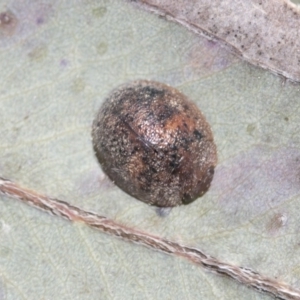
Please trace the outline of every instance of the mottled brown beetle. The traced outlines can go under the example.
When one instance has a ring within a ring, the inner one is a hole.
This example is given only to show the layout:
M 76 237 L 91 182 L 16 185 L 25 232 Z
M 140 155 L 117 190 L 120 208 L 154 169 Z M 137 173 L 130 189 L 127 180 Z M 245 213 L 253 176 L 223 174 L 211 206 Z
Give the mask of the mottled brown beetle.
M 114 183 L 130 195 L 148 204 L 163 207 L 170 207 L 190 203 L 207 191 L 212 180 L 217 160 L 217 153 L 211 129 L 203 115 L 196 105 L 188 100 L 186 96 L 173 87 L 154 81 L 139 80 L 121 86 L 112 92 L 100 109 L 93 123 L 92 133 L 94 150 L 103 170 Z

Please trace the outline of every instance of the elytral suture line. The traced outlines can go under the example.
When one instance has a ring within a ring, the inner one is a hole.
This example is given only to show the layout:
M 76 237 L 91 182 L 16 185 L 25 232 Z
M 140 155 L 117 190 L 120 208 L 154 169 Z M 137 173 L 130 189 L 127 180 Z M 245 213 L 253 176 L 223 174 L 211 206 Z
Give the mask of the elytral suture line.
M 85 211 L 64 201 L 52 198 L 23 187 L 16 183 L 4 178 L 0 177 L 0 193 L 6 196 L 16 199 L 53 215 L 59 216 L 73 222 L 81 222 L 95 229 L 130 242 L 136 243 L 147 247 L 151 249 L 160 251 L 165 253 L 183 257 L 211 272 L 224 276 L 226 276 L 260 292 L 264 292 L 278 299 L 300 299 L 300 290 L 279 281 L 265 276 L 248 268 L 233 265 L 219 260 L 203 252 L 199 249 L 186 246 L 179 243 L 125 226 L 107 218 L 96 214 L 92 212 Z

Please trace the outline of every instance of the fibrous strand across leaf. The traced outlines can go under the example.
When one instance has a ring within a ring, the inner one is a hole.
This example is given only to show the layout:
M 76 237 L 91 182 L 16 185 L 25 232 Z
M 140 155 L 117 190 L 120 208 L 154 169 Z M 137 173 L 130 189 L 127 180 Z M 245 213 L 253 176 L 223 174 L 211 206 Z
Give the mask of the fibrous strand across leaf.
M 165 253 L 183 257 L 201 266 L 210 271 L 233 279 L 252 288 L 269 294 L 279 299 L 300 299 L 300 291 L 282 282 L 264 276 L 250 269 L 223 262 L 207 254 L 196 248 L 192 248 L 139 230 L 125 226 L 107 218 L 91 212 L 85 211 L 66 202 L 49 197 L 23 187 L 9 180 L 0 177 L 0 192 L 5 195 L 18 199 L 30 205 L 54 215 L 62 217 L 70 221 L 78 222 L 82 222 L 91 227 L 102 231 L 116 237 L 148 247 L 152 249 L 161 251 Z

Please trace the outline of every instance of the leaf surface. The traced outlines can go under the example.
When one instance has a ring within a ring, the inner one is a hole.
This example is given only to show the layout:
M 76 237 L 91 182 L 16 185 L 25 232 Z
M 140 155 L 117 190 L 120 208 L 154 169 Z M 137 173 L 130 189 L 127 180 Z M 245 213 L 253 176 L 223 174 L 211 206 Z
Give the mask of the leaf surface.
M 12 17 L 6 27 L 0 26 L 0 62 L 1 68 L 0 107 L 0 174 L 32 189 L 63 200 L 87 210 L 96 212 L 129 226 L 195 247 L 224 261 L 251 268 L 273 278 L 287 282 L 295 287 L 299 286 L 299 193 L 300 189 L 299 86 L 283 82 L 280 78 L 241 61 L 222 48 L 220 44 L 195 35 L 182 27 L 142 11 L 123 1 L 104 1 L 52 2 L 50 6 L 36 0 L 29 8 L 23 1 L 16 0 L 0 7 Z M 1 195 L 0 225 L 0 299 L 237 299 L 270 299 L 268 297 L 225 278 L 211 274 L 183 259 L 170 256 L 128 243 L 92 230 L 81 224 L 73 224 L 35 210 Z M 199 106 L 212 126 L 218 150 L 219 162 L 212 185 L 207 194 L 190 205 L 174 208 L 167 217 L 161 217 L 154 208 L 132 198 L 113 185 L 103 174 L 93 153 L 91 141 L 91 123 L 99 107 L 109 92 L 121 83 L 140 78 L 162 81 L 178 88 Z

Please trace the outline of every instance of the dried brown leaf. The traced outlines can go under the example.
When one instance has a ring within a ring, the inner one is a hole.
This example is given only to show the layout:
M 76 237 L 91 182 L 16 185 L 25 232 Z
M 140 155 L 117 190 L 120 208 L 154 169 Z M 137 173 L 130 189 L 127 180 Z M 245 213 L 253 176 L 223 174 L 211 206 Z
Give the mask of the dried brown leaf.
M 163 16 L 180 24 L 197 33 L 205 36 L 213 40 L 217 40 L 230 50 L 250 63 L 261 67 L 296 82 L 300 81 L 300 41 L 299 37 L 300 19 L 300 12 L 297 6 L 286 0 L 276 0 L 264 1 L 260 0 L 242 1 L 226 1 L 218 0 L 214 1 L 204 0 L 192 0 L 188 1 L 180 0 L 138 0 L 134 1 L 144 8 Z

